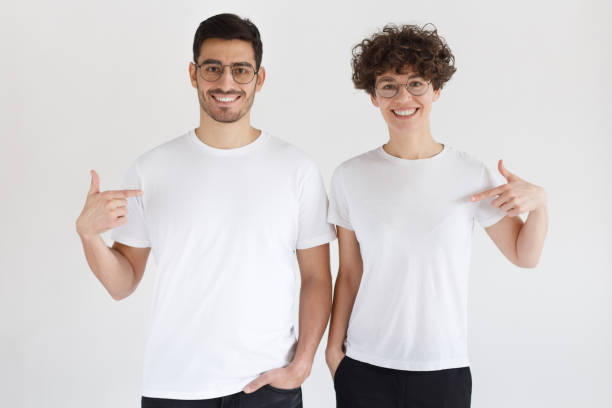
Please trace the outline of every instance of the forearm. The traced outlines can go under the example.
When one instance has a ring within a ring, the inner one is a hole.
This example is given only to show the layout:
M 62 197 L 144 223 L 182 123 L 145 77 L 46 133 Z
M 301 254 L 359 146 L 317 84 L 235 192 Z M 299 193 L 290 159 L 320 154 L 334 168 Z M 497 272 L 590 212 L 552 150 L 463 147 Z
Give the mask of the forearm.
M 341 351 L 344 352 L 344 341 L 346 337 L 350 315 L 351 315 L 355 299 L 359 288 L 360 280 L 352 279 L 349 277 L 356 274 L 347 273 L 341 269 L 338 274 L 335 286 L 333 306 L 329 331 L 327 349 L 333 352 Z
M 301 367 L 305 372 L 307 376 L 310 372 L 315 353 L 328 322 L 331 308 L 331 277 L 328 270 L 328 273 L 302 281 L 300 295 L 299 318 L 299 337 L 294 358 L 291 364 Z
M 134 274 L 132 266 L 126 258 L 120 253 L 114 249 L 108 247 L 101 236 L 97 235 L 92 237 L 86 237 L 80 236 L 86 258 L 89 266 L 94 274 L 113 298 L 119 300 L 129 295 L 134 290 Z
M 521 266 L 528 267 L 534 267 L 538 264 L 543 247 L 548 228 L 548 215 L 546 206 L 530 211 L 527 219 L 519 232 L 516 245 L 518 262 Z

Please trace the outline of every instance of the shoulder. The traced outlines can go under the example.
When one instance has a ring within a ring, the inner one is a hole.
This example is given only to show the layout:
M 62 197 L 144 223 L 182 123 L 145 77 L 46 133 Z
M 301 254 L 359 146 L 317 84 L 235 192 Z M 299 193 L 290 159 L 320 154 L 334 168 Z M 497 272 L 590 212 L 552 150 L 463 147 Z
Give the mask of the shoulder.
M 376 153 L 379 148 L 375 148 L 362 153 L 347 159 L 342 162 L 337 166 L 336 170 L 347 171 L 359 168 L 378 161 L 378 157 Z
M 300 172 L 318 171 L 318 165 L 312 156 L 299 147 L 278 137 L 268 133 L 268 151 L 272 153 L 275 159 L 281 162 L 283 166 L 289 169 L 294 169 Z
M 139 155 L 135 161 L 135 164 L 142 169 L 147 167 L 150 165 L 159 165 L 160 161 L 176 155 L 182 155 L 191 135 L 192 131 L 188 131 L 156 146 Z
M 479 157 L 473 153 L 465 151 L 454 146 L 450 145 L 445 145 L 448 150 L 447 155 L 453 160 L 455 165 L 459 165 L 474 169 L 480 171 L 485 167 L 484 161 Z

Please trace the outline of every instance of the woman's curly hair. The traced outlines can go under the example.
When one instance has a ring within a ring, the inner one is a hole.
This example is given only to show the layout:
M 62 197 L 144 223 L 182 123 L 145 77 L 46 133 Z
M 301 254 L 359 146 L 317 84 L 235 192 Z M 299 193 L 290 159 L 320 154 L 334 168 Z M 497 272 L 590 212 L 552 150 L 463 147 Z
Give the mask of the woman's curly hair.
M 399 75 L 407 66 L 413 69 L 426 80 L 432 83 L 434 90 L 441 89 L 445 83 L 450 79 L 455 71 L 453 54 L 443 38 L 438 35 L 434 25 L 432 30 L 426 30 L 427 24 L 422 27 L 414 25 L 403 25 L 399 27 L 393 24 L 388 24 L 382 30 L 353 47 L 352 53 L 353 83 L 357 89 L 363 89 L 373 95 L 377 76 L 394 68 Z

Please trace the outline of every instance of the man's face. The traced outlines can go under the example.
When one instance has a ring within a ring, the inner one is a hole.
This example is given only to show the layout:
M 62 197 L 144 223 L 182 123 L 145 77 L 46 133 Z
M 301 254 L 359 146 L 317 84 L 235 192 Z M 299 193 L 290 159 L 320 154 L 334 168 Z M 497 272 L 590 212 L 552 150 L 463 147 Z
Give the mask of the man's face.
M 400 132 L 412 131 L 421 129 L 424 130 L 429 130 L 429 118 L 432 107 L 432 103 L 439 98 L 440 89 L 434 91 L 431 83 L 427 83 L 417 72 L 409 68 L 405 68 L 400 75 L 393 70 L 386 72 L 376 77 L 376 86 L 379 87 L 387 84 L 391 87 L 395 84 L 404 84 L 408 83 L 415 90 L 424 83 L 427 88 L 423 94 L 416 96 L 410 93 L 405 86 L 400 85 L 399 90 L 395 96 L 387 98 L 377 94 L 371 96 L 372 103 L 381 110 L 383 117 L 390 129 Z
M 254 100 L 255 93 L 261 89 L 265 76 L 265 70 L 261 66 L 258 74 L 247 84 L 240 84 L 233 79 L 229 64 L 249 64 L 255 69 L 255 62 L 254 51 L 251 43 L 243 40 L 236 39 L 228 40 L 212 38 L 203 41 L 197 65 L 204 63 L 216 63 L 224 65 L 223 73 L 219 79 L 213 82 L 206 80 L 201 76 L 203 67 L 197 68 L 195 64 L 191 63 L 189 69 L 192 86 L 197 89 L 199 101 L 202 110 L 215 121 L 226 123 L 236 122 L 245 116 L 250 110 Z

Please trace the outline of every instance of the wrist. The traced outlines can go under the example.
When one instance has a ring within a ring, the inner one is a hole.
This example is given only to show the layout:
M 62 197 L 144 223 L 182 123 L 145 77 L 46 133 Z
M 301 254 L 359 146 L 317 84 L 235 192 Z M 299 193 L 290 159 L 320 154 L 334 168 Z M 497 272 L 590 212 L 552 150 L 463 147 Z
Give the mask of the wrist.
M 344 354 L 343 345 L 341 344 L 336 345 L 332 344 L 328 344 L 327 348 L 326 349 L 326 358 L 333 358 L 338 355 L 340 354 Z
M 312 361 L 310 361 L 306 358 L 302 358 L 298 357 L 299 358 L 294 358 L 294 360 L 290 363 L 288 367 L 295 373 L 295 375 L 304 379 L 309 376 L 312 366 Z

